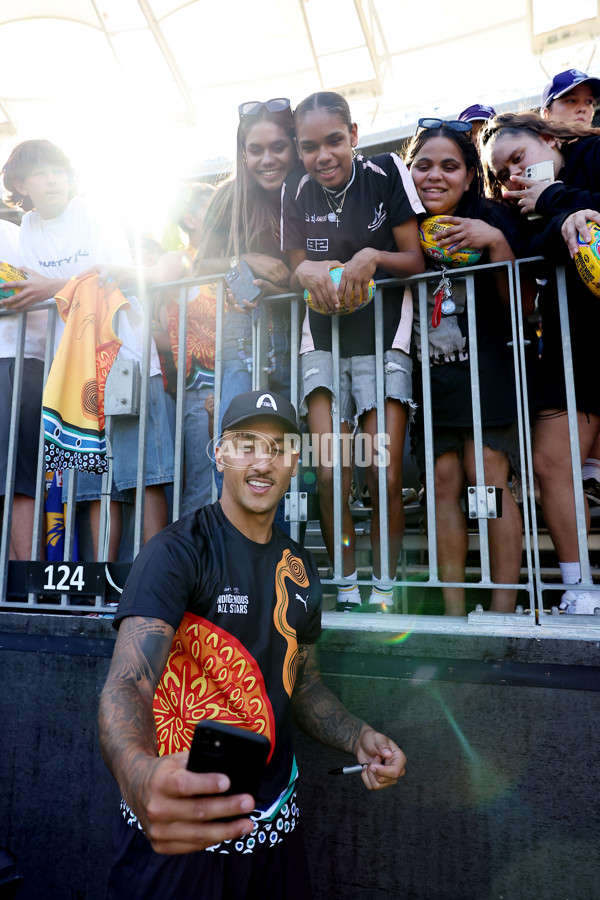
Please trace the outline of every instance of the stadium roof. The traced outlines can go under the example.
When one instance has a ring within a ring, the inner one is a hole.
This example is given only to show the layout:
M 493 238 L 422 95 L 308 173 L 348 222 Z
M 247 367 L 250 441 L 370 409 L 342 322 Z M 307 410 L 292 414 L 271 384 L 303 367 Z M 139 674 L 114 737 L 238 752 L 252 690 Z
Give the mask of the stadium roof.
M 407 132 L 419 116 L 437 114 L 447 118 L 475 101 L 498 106 L 513 102 L 534 105 L 548 76 L 571 66 L 599 74 L 594 58 L 598 21 L 598 0 L 572 0 L 566 13 L 558 0 L 509 0 L 489 5 L 477 0 L 430 0 L 425 4 L 395 0 L 85 0 L 0 0 L 1 77 L 0 82 L 0 151 L 5 158 L 19 139 L 45 137 L 61 145 L 76 163 L 83 181 L 105 181 L 125 187 L 124 171 L 161 191 L 165 170 L 176 176 L 216 171 L 233 158 L 238 105 L 242 100 L 289 96 L 293 105 L 316 89 L 338 89 L 347 96 L 361 136 L 377 133 L 377 139 Z M 576 25 L 560 25 L 568 15 Z

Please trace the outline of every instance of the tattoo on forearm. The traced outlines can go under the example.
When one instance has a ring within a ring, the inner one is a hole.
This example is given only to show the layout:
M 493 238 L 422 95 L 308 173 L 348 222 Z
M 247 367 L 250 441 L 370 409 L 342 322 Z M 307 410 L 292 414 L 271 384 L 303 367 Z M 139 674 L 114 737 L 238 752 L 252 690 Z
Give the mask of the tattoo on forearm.
M 107 681 L 101 696 L 99 715 L 100 744 L 105 761 L 113 773 L 129 803 L 145 793 L 144 773 L 148 772 L 147 759 L 157 753 L 156 729 L 152 708 L 153 696 L 167 660 L 173 636 L 173 629 L 161 620 L 134 617 L 123 620 Z
M 349 713 L 338 698 L 322 683 L 317 665 L 314 659 L 315 652 L 313 647 L 302 645 L 298 647 L 298 665 L 295 689 L 293 695 L 294 714 L 297 722 L 309 735 L 325 744 L 351 753 L 365 723 Z

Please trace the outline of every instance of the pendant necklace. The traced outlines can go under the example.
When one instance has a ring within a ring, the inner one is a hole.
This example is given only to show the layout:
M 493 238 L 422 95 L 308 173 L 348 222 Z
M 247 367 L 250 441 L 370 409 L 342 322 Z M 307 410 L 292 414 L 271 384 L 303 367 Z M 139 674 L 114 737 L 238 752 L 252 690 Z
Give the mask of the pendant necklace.
M 341 199 L 336 206 L 336 204 L 332 204 L 330 197 L 333 191 L 330 191 L 323 186 L 321 186 L 330 210 L 327 216 L 329 222 L 335 222 L 337 227 L 339 227 L 339 216 L 341 215 L 346 197 L 347 192 L 354 179 L 354 161 L 353 164 L 352 174 L 343 191 Z

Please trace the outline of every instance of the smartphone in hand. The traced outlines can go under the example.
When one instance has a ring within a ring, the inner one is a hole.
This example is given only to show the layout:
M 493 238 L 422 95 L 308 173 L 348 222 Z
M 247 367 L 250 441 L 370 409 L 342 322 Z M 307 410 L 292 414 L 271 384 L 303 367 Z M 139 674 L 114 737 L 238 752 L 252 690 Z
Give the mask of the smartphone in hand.
M 256 299 L 260 295 L 261 290 L 258 286 L 254 284 L 254 276 L 249 266 L 245 260 L 240 260 L 237 265 L 231 268 L 225 275 L 225 280 L 238 305 L 243 308 L 248 303 Z
M 554 162 L 551 160 L 544 160 L 544 161 L 528 166 L 525 172 L 526 177 L 536 181 L 551 183 L 555 181 L 554 168 Z M 535 220 L 543 218 L 538 213 L 532 212 L 527 215 L 528 220 Z
M 216 721 L 209 720 L 197 723 L 190 751 L 187 767 L 190 771 L 224 773 L 229 777 L 232 786 L 224 793 L 228 795 L 248 793 L 256 798 L 264 773 L 270 748 L 270 741 L 264 736 L 240 727 L 230 725 Z

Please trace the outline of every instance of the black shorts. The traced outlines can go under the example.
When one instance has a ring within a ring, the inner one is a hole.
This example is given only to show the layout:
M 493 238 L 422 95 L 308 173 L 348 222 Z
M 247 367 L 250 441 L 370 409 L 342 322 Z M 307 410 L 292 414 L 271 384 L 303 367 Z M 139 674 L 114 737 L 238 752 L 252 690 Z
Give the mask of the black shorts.
M 38 359 L 26 358 L 24 362 L 17 448 L 15 484 L 15 493 L 35 497 L 36 488 L 38 451 L 40 435 L 44 363 Z M 0 436 L 0 496 L 4 496 L 8 459 L 9 427 L 14 379 L 15 358 L 1 358 L 0 363 L 0 420 L 3 424 Z
M 120 817 L 115 836 L 115 858 L 110 877 L 108 895 L 109 900 L 190 900 L 291 900 L 310 900 L 312 894 L 302 833 L 299 825 L 278 844 L 259 848 L 251 853 L 236 853 L 202 852 L 180 855 L 166 855 L 155 853 L 143 832 Z
M 520 456 L 519 451 L 518 428 L 516 422 L 505 425 L 487 426 L 482 426 L 482 440 L 483 446 L 493 450 L 502 452 L 509 460 L 511 471 L 518 475 L 520 474 Z M 462 462 L 465 442 L 473 439 L 473 429 L 466 427 L 434 426 L 433 442 L 434 446 L 434 461 L 447 452 L 455 452 Z M 425 447 L 424 434 L 416 431 L 411 434 L 411 449 L 416 461 L 420 475 L 423 480 L 425 476 Z

